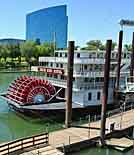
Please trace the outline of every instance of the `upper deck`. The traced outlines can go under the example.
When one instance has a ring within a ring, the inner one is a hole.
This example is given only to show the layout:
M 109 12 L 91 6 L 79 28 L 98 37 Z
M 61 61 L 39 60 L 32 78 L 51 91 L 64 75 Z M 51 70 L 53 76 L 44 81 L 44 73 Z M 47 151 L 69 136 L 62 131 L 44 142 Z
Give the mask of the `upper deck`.
M 96 51 L 80 50 L 75 50 L 74 53 L 74 64 L 104 64 L 105 62 L 105 51 Z M 39 63 L 45 62 L 62 63 L 67 63 L 67 57 L 68 51 L 66 50 L 58 50 L 60 51 L 55 51 L 55 57 L 39 57 Z M 122 53 L 122 62 L 129 62 L 131 52 L 129 51 L 124 50 Z M 118 54 L 117 50 L 113 50 L 115 51 L 112 51 L 111 56 L 111 63 L 113 64 L 117 63 L 117 60 Z

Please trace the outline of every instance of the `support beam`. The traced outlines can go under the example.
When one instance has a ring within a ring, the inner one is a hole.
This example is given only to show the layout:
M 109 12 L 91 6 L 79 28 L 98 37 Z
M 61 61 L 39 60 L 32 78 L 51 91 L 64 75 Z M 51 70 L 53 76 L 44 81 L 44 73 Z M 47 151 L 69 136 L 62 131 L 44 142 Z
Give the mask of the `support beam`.
M 133 82 L 133 78 L 134 74 L 133 76 L 134 68 L 134 33 L 133 31 L 132 42 L 132 47 L 131 58 L 130 71 L 130 76 L 131 82 Z
M 67 74 L 67 92 L 66 96 L 67 94 L 66 99 L 67 99 L 66 103 L 66 107 L 65 122 L 65 127 L 68 128 L 71 126 L 72 120 L 72 96 L 73 80 L 73 72 L 74 56 L 74 47 L 75 47 L 74 43 L 75 45 L 74 41 L 69 41 L 68 54 L 68 59 Z
M 118 48 L 118 59 L 117 70 L 116 81 L 116 85 L 115 88 L 117 92 L 119 89 L 120 73 L 121 63 L 122 46 L 123 38 L 123 32 L 122 29 L 119 33 L 119 37 Z
M 104 80 L 103 95 L 102 105 L 101 116 L 101 129 L 100 134 L 101 140 L 100 138 L 101 142 L 101 145 L 104 146 L 105 144 L 105 134 L 106 126 L 105 128 L 106 120 L 106 112 L 107 108 L 108 92 L 109 82 L 110 66 L 110 60 L 111 54 L 112 40 L 107 40 L 106 49 L 105 61 L 104 76 Z

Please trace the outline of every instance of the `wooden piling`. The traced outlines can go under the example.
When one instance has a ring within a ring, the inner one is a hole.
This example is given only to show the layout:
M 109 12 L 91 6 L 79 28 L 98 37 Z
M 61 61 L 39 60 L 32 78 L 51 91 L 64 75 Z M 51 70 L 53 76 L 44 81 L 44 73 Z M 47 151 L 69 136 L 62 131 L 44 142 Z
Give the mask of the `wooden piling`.
M 131 82 L 133 82 L 133 78 L 134 64 L 134 33 L 133 31 L 132 42 L 132 47 L 131 58 L 130 71 L 130 76 Z
M 103 95 L 102 107 L 101 114 L 101 128 L 100 135 L 101 145 L 104 146 L 105 144 L 105 132 L 106 116 L 107 103 L 108 95 L 108 89 L 109 81 L 110 65 L 110 58 L 111 54 L 112 40 L 107 40 L 106 50 L 105 61 L 104 76 L 104 80 Z
M 120 74 L 121 60 L 122 48 L 123 36 L 123 32 L 122 29 L 119 33 L 119 37 L 118 48 L 118 61 L 117 70 L 116 81 L 116 85 L 115 88 L 117 92 L 119 88 Z
M 74 41 L 69 41 L 68 54 L 68 59 L 67 74 L 67 94 L 66 94 L 67 96 L 66 99 L 67 97 L 66 106 L 65 123 L 65 127 L 68 128 L 71 126 L 72 120 L 72 96 L 73 80 L 73 71 L 74 55 L 74 45 L 75 47 L 74 43 L 75 45 Z

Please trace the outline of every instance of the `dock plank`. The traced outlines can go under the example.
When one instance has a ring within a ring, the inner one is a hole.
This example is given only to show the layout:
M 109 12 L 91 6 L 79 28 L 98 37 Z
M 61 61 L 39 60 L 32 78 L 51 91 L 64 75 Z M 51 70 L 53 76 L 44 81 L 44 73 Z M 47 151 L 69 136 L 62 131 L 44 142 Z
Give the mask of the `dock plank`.
M 131 140 L 127 138 L 123 137 L 124 138 L 120 138 L 116 139 L 118 138 L 113 138 L 106 140 L 106 144 L 109 146 L 110 146 L 115 149 L 120 151 L 124 151 L 133 146 L 133 140 Z

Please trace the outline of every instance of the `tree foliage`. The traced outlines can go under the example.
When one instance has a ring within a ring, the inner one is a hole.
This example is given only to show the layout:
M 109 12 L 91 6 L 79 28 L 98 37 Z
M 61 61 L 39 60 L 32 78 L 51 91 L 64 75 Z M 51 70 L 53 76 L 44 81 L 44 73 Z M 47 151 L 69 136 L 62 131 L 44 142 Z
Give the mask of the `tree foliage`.
M 106 43 L 103 43 L 99 40 L 91 40 L 87 42 L 86 44 L 87 46 L 80 49 L 89 50 L 106 50 Z M 116 45 L 117 45 L 116 42 L 112 42 L 112 49 L 113 51 Z
M 124 48 L 128 51 L 131 51 L 132 49 L 132 45 L 130 44 L 124 44 Z
M 40 41 L 38 39 L 34 42 L 35 41 L 27 41 L 22 44 L 17 44 L 13 45 L 15 44 L 0 45 L 0 63 L 2 59 L 3 60 L 4 60 L 6 64 L 7 62 L 7 58 L 10 58 L 13 64 L 15 59 L 16 60 L 17 59 L 20 64 L 21 62 L 22 56 L 24 60 L 25 57 L 25 61 L 29 64 L 31 64 L 33 61 L 37 63 L 38 61 L 39 56 L 52 56 L 54 53 L 54 48 L 53 44 L 49 43 L 40 44 Z

